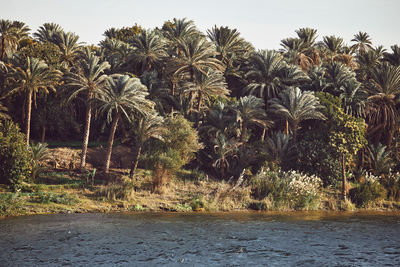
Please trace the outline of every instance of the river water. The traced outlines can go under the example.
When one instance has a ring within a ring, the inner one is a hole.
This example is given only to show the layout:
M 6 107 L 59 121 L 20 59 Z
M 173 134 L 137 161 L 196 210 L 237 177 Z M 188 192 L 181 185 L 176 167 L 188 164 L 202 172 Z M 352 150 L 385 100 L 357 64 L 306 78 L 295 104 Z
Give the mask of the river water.
M 133 214 L 66 214 L 27 216 L 0 220 L 0 266 L 172 266 L 307 266 L 400 266 L 400 216 L 393 214 L 299 213 L 280 214 L 274 213 L 201 214 L 148 213 L 137 213 Z

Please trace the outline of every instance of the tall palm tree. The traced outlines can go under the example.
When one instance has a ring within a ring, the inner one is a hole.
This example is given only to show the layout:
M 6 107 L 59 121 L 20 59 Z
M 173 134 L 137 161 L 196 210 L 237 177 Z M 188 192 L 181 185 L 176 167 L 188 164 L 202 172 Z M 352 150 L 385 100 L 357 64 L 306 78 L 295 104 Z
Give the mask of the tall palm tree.
M 62 74 L 59 70 L 50 69 L 44 61 L 34 58 L 28 57 L 24 59 L 19 58 L 17 62 L 20 64 L 16 69 L 16 72 L 12 75 L 16 82 L 16 84 L 13 89 L 9 93 L 9 95 L 13 94 L 17 92 L 22 92 L 27 94 L 27 105 L 25 119 L 25 132 L 27 141 L 27 145 L 29 145 L 30 133 L 31 109 L 32 109 L 32 97 L 36 98 L 36 94 L 41 91 L 47 94 L 49 93 L 49 89 L 55 90 L 55 85 L 61 76 Z
M 55 44 L 59 46 L 62 55 L 62 59 L 66 66 L 68 68 L 72 66 L 76 58 L 77 58 L 82 47 L 82 43 L 77 41 L 79 41 L 79 36 L 71 32 L 65 32 L 59 31 L 61 32 L 56 32 L 55 39 Z
M 203 36 L 197 35 L 185 41 L 178 40 L 178 47 L 181 51 L 180 56 L 176 58 L 173 62 L 174 74 L 178 75 L 181 73 L 188 74 L 190 82 L 194 82 L 194 78 L 195 72 L 200 72 L 206 74 L 208 69 L 223 71 L 225 66 L 220 61 L 214 57 L 216 53 L 214 45 L 210 44 Z
M 38 41 L 43 43 L 48 42 L 56 42 L 56 35 L 63 31 L 62 27 L 59 25 L 55 23 L 45 23 L 41 26 L 40 26 L 38 30 L 33 35 Z
M 215 45 L 217 53 L 217 58 L 228 68 L 232 68 L 234 59 L 240 55 L 245 53 L 251 49 L 251 46 L 240 37 L 240 33 L 235 29 L 231 29 L 227 27 L 218 27 L 215 25 L 211 30 L 207 30 L 207 34 L 209 38 Z
M 17 21 L 13 21 L 1 19 L 0 22 L 0 48 L 1 46 L 0 59 L 2 61 L 4 61 L 5 54 L 7 49 L 9 48 L 15 51 L 18 46 L 18 42 L 24 38 L 26 38 L 30 29 L 22 22 Z
M 341 91 L 339 96 L 342 100 L 343 106 L 344 111 L 348 114 L 354 117 L 364 117 L 365 113 L 365 109 L 367 100 L 367 95 L 366 91 L 362 88 L 361 83 L 354 79 L 348 81 L 341 87 Z
M 334 36 L 325 36 L 323 37 L 322 46 L 325 50 L 326 55 L 327 59 L 331 62 L 335 59 L 336 56 L 342 52 L 343 44 L 343 38 Z
M 397 101 L 396 100 L 400 93 L 400 66 L 391 66 L 387 62 L 372 70 L 370 82 L 366 84 L 368 93 L 368 102 L 366 112 L 366 119 L 368 126 L 367 130 L 369 134 L 376 143 L 383 141 L 385 145 L 390 149 L 393 137 L 393 136 L 397 128 L 398 118 L 398 112 L 396 108 Z M 385 140 L 381 140 L 382 137 Z
M 87 148 L 89 140 L 89 136 L 91 120 L 92 106 L 92 102 L 91 100 L 104 84 L 104 81 L 107 76 L 103 73 L 111 67 L 107 61 L 100 62 L 100 58 L 91 53 L 88 57 L 78 62 L 78 73 L 70 73 L 68 77 L 68 84 L 77 88 L 71 95 L 69 99 L 70 100 L 74 98 L 79 94 L 86 93 L 86 108 L 85 125 L 82 148 L 80 167 L 82 171 L 85 169 L 86 161 Z
M 268 160 L 273 164 L 280 167 L 284 161 L 289 162 L 295 159 L 296 154 L 296 150 L 294 146 L 291 142 L 291 135 L 282 133 L 284 132 L 280 132 L 275 133 L 272 137 L 267 137 L 265 141 L 265 145 L 263 148 L 264 153 L 266 153 Z
M 301 28 L 295 31 L 299 38 L 303 41 L 306 46 L 311 47 L 315 44 L 315 41 L 317 37 L 317 30 L 310 28 Z
M 293 141 L 296 145 L 297 131 L 301 122 L 307 120 L 313 119 L 322 120 L 326 120 L 325 116 L 318 110 L 324 108 L 320 104 L 318 98 L 312 93 L 314 92 L 306 91 L 302 92 L 298 87 L 294 88 L 289 87 L 280 94 L 278 98 L 274 98 L 270 100 L 270 110 L 274 113 L 283 118 L 287 120 L 291 128 L 293 135 Z
M 248 79 L 249 83 L 244 89 L 244 91 L 262 98 L 266 101 L 270 99 L 278 96 L 284 86 L 298 85 L 301 83 L 309 80 L 308 76 L 296 66 L 291 66 L 286 63 L 279 52 L 268 50 L 262 50 L 252 54 L 249 58 L 249 63 L 247 67 L 245 77 Z
M 264 106 L 264 101 L 261 99 L 251 95 L 249 96 L 241 97 L 233 108 L 236 114 L 238 122 L 239 120 L 241 133 L 240 140 L 241 143 L 244 144 L 247 133 L 247 129 L 250 124 L 256 124 L 260 126 L 264 129 L 269 126 L 270 126 L 271 122 L 267 121 L 266 118 L 267 117 Z
M 383 57 L 385 50 L 382 46 L 380 46 L 369 50 L 365 52 L 362 52 L 356 55 L 356 59 L 359 66 L 360 67 L 356 70 L 359 78 L 359 80 L 366 81 L 370 79 L 372 70 L 376 68 L 380 62 Z
M 135 146 L 135 151 L 130 172 L 129 177 L 132 178 L 136 171 L 140 157 L 143 144 L 150 138 L 156 138 L 161 139 L 161 134 L 165 128 L 163 125 L 164 119 L 156 113 L 148 113 L 150 114 L 145 114 L 135 121 L 132 128 L 134 134 Z
M 341 63 L 337 62 L 332 62 L 334 63 L 328 64 L 326 65 L 325 69 L 326 87 L 323 89 L 333 95 L 338 96 L 342 90 L 343 86 L 350 81 L 356 80 L 356 74 L 353 72 L 347 67 Z
M 145 98 L 148 94 L 145 86 L 141 84 L 139 78 L 131 78 L 127 75 L 115 74 L 106 78 L 106 82 L 104 87 L 102 87 L 97 98 L 101 103 L 99 109 L 101 113 L 106 113 L 107 121 L 112 123 L 111 129 L 108 140 L 106 156 L 104 169 L 105 173 L 108 173 L 110 164 L 112 149 L 115 134 L 119 120 L 123 117 L 127 118 L 130 122 L 130 114 L 136 113 L 145 114 L 153 111 L 154 103 L 151 101 Z
M 370 49 L 372 49 L 372 44 L 370 36 L 365 32 L 358 31 L 360 32 L 356 34 L 355 34 L 353 39 L 350 41 L 356 43 L 351 47 L 360 52 L 365 52 Z
M 153 30 L 144 30 L 139 34 L 135 35 L 130 42 L 131 45 L 134 49 L 130 56 L 134 63 L 140 67 L 140 74 L 145 71 L 149 71 L 155 68 L 160 67 L 162 60 L 168 55 L 166 51 L 166 44 L 163 38 L 157 31 Z
M 117 39 L 111 38 L 113 39 L 107 38 L 104 40 L 100 41 L 101 53 L 105 60 L 109 62 L 111 66 L 110 69 L 111 73 L 124 72 L 122 71 L 127 70 L 127 64 L 128 60 L 132 54 L 133 48 L 130 44 Z
M 279 93 L 282 86 L 282 80 L 280 76 L 281 72 L 286 66 L 282 56 L 277 52 L 269 50 L 263 50 L 256 52 L 252 53 L 249 58 L 249 65 L 246 72 L 245 76 L 249 81 L 249 83 L 244 90 L 252 95 L 256 95 L 261 98 L 271 98 L 276 97 Z
M 178 40 L 183 40 L 188 39 L 194 36 L 195 35 L 199 34 L 199 32 L 196 28 L 193 21 L 191 20 L 187 20 L 186 18 L 180 19 L 174 18 L 172 22 L 168 21 L 165 23 L 162 29 L 165 37 L 169 40 L 171 44 L 176 44 Z
M 211 98 L 221 96 L 219 97 L 225 98 L 231 92 L 227 89 L 227 85 L 225 79 L 222 73 L 218 71 L 209 70 L 204 74 L 200 72 L 196 72 L 194 76 L 194 82 L 189 82 L 185 83 L 184 88 L 185 92 L 187 92 L 193 96 L 197 96 L 197 111 L 200 112 L 202 106 L 205 101 L 209 103 Z
M 392 53 L 386 52 L 383 53 L 383 60 L 390 63 L 391 65 L 395 66 L 399 66 L 400 64 L 400 47 L 397 45 L 393 45 L 392 47 L 391 45 Z

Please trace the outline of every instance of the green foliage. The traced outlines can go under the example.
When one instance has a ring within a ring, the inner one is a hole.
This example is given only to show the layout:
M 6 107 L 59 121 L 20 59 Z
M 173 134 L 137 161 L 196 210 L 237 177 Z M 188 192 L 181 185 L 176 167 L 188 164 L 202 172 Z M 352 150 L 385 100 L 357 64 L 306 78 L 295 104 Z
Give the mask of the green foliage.
M 251 181 L 252 191 L 252 196 L 257 199 L 264 201 L 268 199 L 271 203 L 259 203 L 255 206 L 268 206 L 275 209 L 290 208 L 298 210 L 314 210 L 319 207 L 321 196 L 320 188 L 322 184 L 321 179 L 315 176 L 308 176 L 294 171 L 284 172 L 280 171 L 262 170 L 254 176 Z
M 43 170 L 42 161 L 48 158 L 49 154 L 48 148 L 46 143 L 37 143 L 35 144 L 31 143 L 32 159 L 33 157 L 32 163 L 32 167 L 31 178 L 34 180 L 40 173 Z
M 166 129 L 162 134 L 163 142 L 167 151 L 170 149 L 177 151 L 181 160 L 182 165 L 186 164 L 194 158 L 194 153 L 198 151 L 202 147 L 199 141 L 199 137 L 197 131 L 192 127 L 192 123 L 187 120 L 181 115 L 176 116 L 167 118 L 164 125 Z
M 329 146 L 329 140 L 326 129 L 324 129 L 323 124 L 319 124 L 318 131 L 308 131 L 301 135 L 301 139 L 298 143 L 297 147 L 298 155 L 298 170 L 306 173 L 310 175 L 316 175 L 323 180 L 324 185 L 334 185 L 340 177 L 340 162 L 338 157 L 333 154 Z
M 387 192 L 383 186 L 377 181 L 365 181 L 367 182 L 361 184 L 357 187 L 350 190 L 349 193 L 351 200 L 358 206 L 364 206 L 373 201 L 386 198 Z
M 9 212 L 17 209 L 21 206 L 21 202 L 19 197 L 19 193 L 0 193 L 0 216 L 2 216 L 11 213 Z
M 27 147 L 24 134 L 20 133 L 19 128 L 17 125 L 10 121 L 0 122 L 0 183 L 2 183 L 10 185 L 12 189 L 16 190 L 20 188 L 22 182 L 30 176 L 32 168 L 32 153 Z

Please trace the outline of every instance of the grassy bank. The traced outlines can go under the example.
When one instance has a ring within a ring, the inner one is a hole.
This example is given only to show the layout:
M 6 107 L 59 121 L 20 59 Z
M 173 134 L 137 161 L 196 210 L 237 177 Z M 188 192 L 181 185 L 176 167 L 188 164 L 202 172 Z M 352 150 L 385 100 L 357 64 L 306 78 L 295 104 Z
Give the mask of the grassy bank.
M 104 212 L 168 211 L 175 212 L 202 212 L 260 210 L 290 211 L 301 210 L 330 210 L 334 211 L 341 210 L 345 211 L 368 210 L 400 210 L 400 203 L 382 200 L 376 201 L 357 209 L 355 205 L 349 201 L 340 201 L 340 191 L 330 188 L 324 188 L 318 201 L 309 204 L 301 207 L 292 205 L 288 202 L 282 201 L 276 201 L 270 196 L 261 199 L 255 194 L 254 185 L 249 182 L 237 183 L 188 179 L 190 175 L 187 171 L 180 172 L 177 177 L 170 178 L 164 185 L 155 189 L 153 185 L 152 175 L 150 171 L 141 170 L 137 179 L 132 180 L 122 174 L 129 170 L 114 170 L 111 176 L 115 179 L 111 181 L 97 180 L 91 181 L 90 172 L 83 174 L 76 171 L 62 170 L 51 170 L 43 173 L 35 182 L 25 183 L 19 192 L 11 192 L 4 185 L 0 189 L 0 216 L 4 217 L 11 216 L 37 214 L 67 213 Z

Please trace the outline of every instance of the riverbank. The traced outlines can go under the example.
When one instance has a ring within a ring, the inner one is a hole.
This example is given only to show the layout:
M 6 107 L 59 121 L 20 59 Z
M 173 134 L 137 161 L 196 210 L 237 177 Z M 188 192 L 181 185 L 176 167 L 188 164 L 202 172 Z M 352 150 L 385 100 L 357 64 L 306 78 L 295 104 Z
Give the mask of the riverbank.
M 339 211 L 400 211 L 400 203 L 396 202 L 383 200 L 371 203 L 366 206 L 359 208 L 349 201 L 340 201 L 340 192 L 331 188 L 323 190 L 323 194 L 319 201 L 308 206 L 297 209 L 284 204 L 273 205 L 269 199 L 255 199 L 252 195 L 252 186 L 246 183 L 242 184 L 191 179 L 185 178 L 185 174 L 181 173 L 179 178 L 172 178 L 165 184 L 156 190 L 153 187 L 151 171 L 140 170 L 138 178 L 131 180 L 126 176 L 119 174 L 129 170 L 113 170 L 116 180 L 107 182 L 100 180 L 91 181 L 90 172 L 83 174 L 77 171 L 61 170 L 52 170 L 43 173 L 39 179 L 33 183 L 25 183 L 19 192 L 11 192 L 4 186 L 0 187 L 0 217 L 39 214 L 68 213 L 92 213 L 148 211 L 153 212 L 165 211 L 174 212 L 227 212 L 257 210 L 286 212 L 300 210 Z

